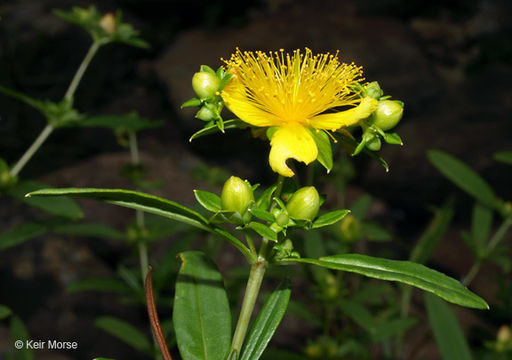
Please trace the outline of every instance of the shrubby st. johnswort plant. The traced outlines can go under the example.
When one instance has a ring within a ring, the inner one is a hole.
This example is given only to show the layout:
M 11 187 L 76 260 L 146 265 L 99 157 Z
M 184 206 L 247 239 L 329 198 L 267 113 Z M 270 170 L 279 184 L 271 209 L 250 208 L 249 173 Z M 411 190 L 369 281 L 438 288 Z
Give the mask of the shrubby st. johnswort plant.
M 258 359 L 263 353 L 287 309 L 291 293 L 290 280 L 284 279 L 268 297 L 256 318 L 250 322 L 267 269 L 274 267 L 305 265 L 330 270 L 325 276 L 327 287 L 338 290 L 328 292 L 330 297 L 339 295 L 336 279 L 330 271 L 350 272 L 373 278 L 407 284 L 421 289 L 458 305 L 479 309 L 488 309 L 487 303 L 456 280 L 416 262 L 392 260 L 354 253 L 344 253 L 310 258 L 294 246 L 293 233 L 297 231 L 313 234 L 323 231 L 347 216 L 349 210 L 322 211 L 323 199 L 314 185 L 302 187 L 296 185 L 299 165 L 289 159 L 308 165 L 317 160 L 329 173 L 334 167 L 332 144 L 341 141 L 353 155 L 364 152 L 377 159 L 387 169 L 387 164 L 377 153 L 383 143 L 402 144 L 400 137 L 391 130 L 402 118 L 404 104 L 385 95 L 377 82 L 364 83 L 362 68 L 354 64 L 340 63 L 337 54 L 315 54 L 309 49 L 288 53 L 281 49 L 270 53 L 237 50 L 217 71 L 205 65 L 193 76 L 192 85 L 197 96 L 182 105 L 199 107 L 195 117 L 205 122 L 204 128 L 192 136 L 191 140 L 234 128 L 249 129 L 256 135 L 268 139 L 270 146 L 268 160 L 270 167 L 277 175 L 277 183 L 264 189 L 257 184 L 232 176 L 226 182 L 220 195 L 202 190 L 195 190 L 196 201 L 209 213 L 201 213 L 164 198 L 129 190 L 84 188 L 44 189 L 29 193 L 28 197 L 49 196 L 70 196 L 100 200 L 166 217 L 215 235 L 233 245 L 246 259 L 251 268 L 235 329 L 231 329 L 231 312 L 222 276 L 206 252 L 186 251 L 179 254 L 182 263 L 176 283 L 173 310 L 174 332 L 181 357 L 186 360 L 205 359 Z M 146 293 L 150 317 L 155 336 L 165 359 L 172 359 L 161 331 L 152 292 L 150 271 L 146 279 Z M 225 121 L 221 116 L 225 106 L 238 118 Z M 309 236 L 305 241 L 314 241 L 319 237 Z

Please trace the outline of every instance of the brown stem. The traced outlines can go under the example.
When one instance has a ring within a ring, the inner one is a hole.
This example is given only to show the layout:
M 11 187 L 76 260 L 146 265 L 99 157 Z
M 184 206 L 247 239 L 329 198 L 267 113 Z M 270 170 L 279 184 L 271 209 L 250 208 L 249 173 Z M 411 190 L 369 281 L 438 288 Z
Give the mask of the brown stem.
M 165 360 L 173 360 L 170 354 L 166 343 L 163 335 L 157 312 L 155 304 L 152 283 L 152 268 L 150 265 L 145 281 L 145 291 L 147 308 L 151 326 L 154 335 L 164 359 Z

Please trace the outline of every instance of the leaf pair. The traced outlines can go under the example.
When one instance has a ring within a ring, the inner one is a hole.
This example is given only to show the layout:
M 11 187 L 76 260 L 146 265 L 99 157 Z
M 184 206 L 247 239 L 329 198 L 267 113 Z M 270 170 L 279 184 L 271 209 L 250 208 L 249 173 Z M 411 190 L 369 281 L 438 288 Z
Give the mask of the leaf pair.
M 184 360 L 220 360 L 225 359 L 256 360 L 260 357 L 278 326 L 286 310 L 289 300 L 291 291 L 289 281 L 283 281 L 269 297 L 253 324 L 248 336 L 245 346 L 241 354 L 230 353 L 231 339 L 231 313 L 227 296 L 223 284 L 222 276 L 213 262 L 202 253 L 195 251 L 188 251 L 180 254 L 182 264 L 176 284 L 173 314 L 173 320 L 179 351 Z

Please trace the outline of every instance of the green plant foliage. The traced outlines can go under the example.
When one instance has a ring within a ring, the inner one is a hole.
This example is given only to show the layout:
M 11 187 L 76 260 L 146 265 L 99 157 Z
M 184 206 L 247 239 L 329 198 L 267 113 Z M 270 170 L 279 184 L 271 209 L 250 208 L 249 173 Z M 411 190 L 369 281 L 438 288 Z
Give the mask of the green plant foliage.
M 12 313 L 11 309 L 3 305 L 0 305 L 0 320 L 2 320 L 6 318 L 12 314 Z
M 34 181 L 25 181 L 19 183 L 7 191 L 10 195 L 31 206 L 39 208 L 53 215 L 60 216 L 75 220 L 79 219 L 83 217 L 83 213 L 82 211 L 76 202 L 68 198 L 63 197 L 59 198 L 30 198 L 25 196 L 25 194 L 44 188 L 48 189 L 48 185 Z
M 153 347 L 145 335 L 132 325 L 118 318 L 109 316 L 104 316 L 95 320 L 95 325 L 111 335 L 128 344 L 135 349 L 146 353 L 151 354 Z
M 325 131 L 319 131 L 312 129 L 308 129 L 309 133 L 313 138 L 317 146 L 318 150 L 318 157 L 317 159 L 320 163 L 326 169 L 328 173 L 332 170 L 333 166 L 333 159 L 332 148 L 331 143 L 329 137 Z
M 447 304 L 440 299 L 429 294 L 425 294 L 424 297 L 430 323 L 443 360 L 471 360 L 472 358 L 468 344 L 455 316 Z
M 248 335 L 246 344 L 244 346 L 240 360 L 255 360 L 259 359 L 274 334 L 286 311 L 289 301 L 291 293 L 291 286 L 289 280 L 283 280 L 271 294 L 265 303 L 262 309 L 255 320 Z
M 489 309 L 488 305 L 484 300 L 467 289 L 459 282 L 439 272 L 419 264 L 408 261 L 400 261 L 377 258 L 359 254 L 346 254 L 340 255 L 322 257 L 318 260 L 312 259 L 287 259 L 284 261 L 293 262 L 299 262 L 308 263 L 332 269 L 357 273 L 366 276 L 389 281 L 396 281 L 411 285 L 432 293 L 450 302 L 464 306 L 480 309 Z
M 46 227 L 36 223 L 30 222 L 25 222 L 25 223 L 13 229 L 0 234 L 0 251 L 22 243 L 26 241 L 34 238 L 43 234 L 47 231 Z
M 195 251 L 187 251 L 180 254 L 182 263 L 176 283 L 173 313 L 173 321 L 179 350 L 183 360 L 212 360 L 223 359 L 228 353 L 231 341 L 231 315 L 227 296 L 223 284 L 221 275 L 213 262 L 202 253 Z
M 12 316 L 11 318 L 9 331 L 10 330 L 11 339 L 14 341 L 22 341 L 24 345 L 30 339 L 30 335 L 26 326 L 21 319 L 17 316 Z M 24 346 L 20 349 L 16 350 L 16 360 L 34 360 L 35 358 L 33 352 L 29 347 Z
M 338 210 L 330 212 L 321 215 L 313 221 L 312 226 L 313 229 L 320 228 L 326 226 L 332 225 L 342 220 L 346 215 L 350 213 L 350 211 L 348 210 Z
M 444 152 L 437 150 L 430 150 L 427 155 L 430 162 L 444 175 L 462 189 L 479 201 L 493 208 L 496 206 L 496 197 L 493 190 L 487 182 L 475 172 L 465 164 L 453 156 Z

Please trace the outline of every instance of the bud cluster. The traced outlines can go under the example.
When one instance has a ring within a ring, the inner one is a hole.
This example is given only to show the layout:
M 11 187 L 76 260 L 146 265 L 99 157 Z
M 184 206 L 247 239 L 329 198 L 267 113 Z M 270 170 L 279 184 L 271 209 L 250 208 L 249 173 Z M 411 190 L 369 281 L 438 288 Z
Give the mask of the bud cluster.
M 182 104 L 182 108 L 186 107 L 197 106 L 199 107 L 195 117 L 206 122 L 206 127 L 217 125 L 222 132 L 224 129 L 223 120 L 220 114 L 224 105 L 220 93 L 231 79 L 232 75 L 226 72 L 223 67 L 219 67 L 216 72 L 208 66 L 202 65 L 199 72 L 195 73 L 192 79 L 192 88 L 197 96 Z
M 390 100 L 390 96 L 385 96 L 378 82 L 372 82 L 364 86 L 358 84 L 355 90 L 359 92 L 361 97 L 370 97 L 379 100 L 376 110 L 365 120 L 360 123 L 363 132 L 361 141 L 354 151 L 354 156 L 365 148 L 371 151 L 380 151 L 382 144 L 382 140 L 389 144 L 397 144 L 402 145 L 402 142 L 398 134 L 386 132 L 397 126 L 403 115 L 403 110 L 404 106 L 403 102 L 396 100 Z

